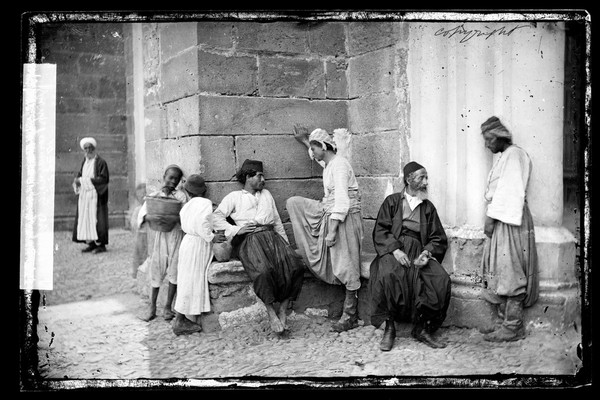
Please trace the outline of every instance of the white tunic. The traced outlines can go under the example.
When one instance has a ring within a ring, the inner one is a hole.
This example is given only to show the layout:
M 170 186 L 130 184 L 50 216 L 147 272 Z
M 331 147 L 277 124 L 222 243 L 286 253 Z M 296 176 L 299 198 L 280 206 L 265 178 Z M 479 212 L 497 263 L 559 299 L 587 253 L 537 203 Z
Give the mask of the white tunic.
M 189 200 L 182 208 L 180 212 L 181 227 L 185 234 L 180 244 L 177 281 L 177 294 L 174 309 L 181 314 L 190 315 L 196 315 L 210 311 L 210 297 L 207 270 L 213 258 L 212 241 L 214 237 L 210 218 L 212 214 L 212 202 L 206 198 L 194 197 Z
M 256 192 L 254 195 L 243 189 L 241 190 L 232 192 L 225 196 L 213 214 L 214 218 L 213 222 L 215 230 L 225 230 L 225 235 L 229 240 L 233 238 L 242 227 L 250 222 L 254 222 L 265 225 L 270 224 L 274 225 L 274 230 L 282 236 L 286 242 L 289 242 L 279 215 L 276 206 L 275 202 L 270 192 L 266 188 Z M 230 216 L 237 225 L 230 225 L 225 219 Z
M 78 204 L 77 240 L 94 241 L 98 239 L 97 232 L 97 210 L 98 196 L 95 188 L 91 180 L 94 176 L 96 157 L 85 160 L 82 170 L 82 174 L 80 180 L 81 186 L 75 190 L 79 195 Z
M 502 152 L 488 175 L 488 184 L 485 193 L 485 198 L 488 202 L 487 211 L 486 215 L 491 218 L 498 220 L 511 225 L 520 226 L 522 221 L 523 209 L 526 198 L 526 193 L 532 167 L 532 161 L 526 152 L 521 148 L 516 145 L 512 145 Z

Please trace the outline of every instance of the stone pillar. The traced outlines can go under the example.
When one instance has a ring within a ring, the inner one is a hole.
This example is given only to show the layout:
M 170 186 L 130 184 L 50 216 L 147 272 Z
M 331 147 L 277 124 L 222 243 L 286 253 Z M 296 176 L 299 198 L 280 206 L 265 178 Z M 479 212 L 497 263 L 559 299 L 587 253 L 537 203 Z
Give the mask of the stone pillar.
M 428 167 L 430 182 L 430 197 L 437 207 L 450 239 L 450 246 L 443 264 L 452 275 L 454 286 L 454 323 L 478 326 L 487 322 L 474 316 L 486 314 L 485 307 L 477 302 L 481 279 L 480 262 L 485 237 L 482 232 L 485 210 L 483 195 L 488 174 L 495 157 L 484 146 L 480 130 L 480 124 L 493 114 L 499 116 L 512 131 L 514 143 L 525 149 L 531 157 L 534 165 L 528 191 L 528 201 L 535 221 L 542 293 L 540 304 L 558 304 L 556 320 L 563 324 L 576 316 L 564 310 L 573 308 L 566 303 L 576 300 L 575 257 L 575 239 L 562 225 L 562 174 L 564 42 L 564 26 L 559 23 L 475 23 L 463 23 L 463 31 L 500 32 L 489 37 L 476 35 L 465 41 L 467 33 L 451 34 L 458 23 L 416 23 L 410 25 L 409 54 L 409 77 L 411 113 L 410 158 Z M 557 295 L 557 289 L 572 290 Z M 538 307 L 530 315 L 540 316 Z M 469 307 L 479 308 L 476 312 L 468 312 Z

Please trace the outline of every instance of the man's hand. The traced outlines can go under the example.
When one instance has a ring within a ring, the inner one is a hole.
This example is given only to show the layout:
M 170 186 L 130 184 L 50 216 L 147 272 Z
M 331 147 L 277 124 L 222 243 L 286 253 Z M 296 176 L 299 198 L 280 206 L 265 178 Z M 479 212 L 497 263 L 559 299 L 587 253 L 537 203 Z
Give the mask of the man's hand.
M 491 238 L 493 233 L 494 229 L 495 222 L 496 220 L 486 216 L 484 227 L 484 234 L 490 238 Z
M 334 245 L 335 245 L 337 237 L 337 230 L 336 230 L 332 232 L 331 231 L 326 235 L 325 240 L 327 247 L 331 247 Z
M 236 235 L 241 235 L 254 232 L 257 226 L 256 222 L 249 222 L 249 223 L 245 225 L 238 231 Z
M 405 267 L 409 267 L 410 265 L 410 261 L 406 253 L 399 249 L 397 249 L 393 251 L 393 255 L 398 262 L 403 266 Z
M 296 124 L 295 126 L 294 124 L 294 138 L 299 142 L 303 144 L 307 147 L 310 147 L 309 138 L 309 133 L 307 128 Z
M 431 257 L 431 253 L 427 250 L 423 250 L 423 251 L 419 256 L 418 258 L 414 260 L 414 265 L 418 267 L 422 267 L 426 265 Z
M 212 242 L 215 243 L 222 243 L 226 241 L 227 241 L 224 231 L 218 231 L 214 233 L 214 236 Z

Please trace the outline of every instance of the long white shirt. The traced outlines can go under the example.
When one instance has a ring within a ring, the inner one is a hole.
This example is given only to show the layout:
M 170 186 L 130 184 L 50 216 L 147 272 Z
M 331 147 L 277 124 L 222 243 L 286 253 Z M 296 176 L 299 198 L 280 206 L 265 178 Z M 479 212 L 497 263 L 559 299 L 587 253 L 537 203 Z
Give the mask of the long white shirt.
M 213 226 L 215 230 L 225 230 L 226 239 L 232 239 L 242 227 L 250 222 L 255 222 L 261 224 L 270 224 L 274 225 L 274 230 L 278 233 L 289 243 L 288 239 L 271 193 L 266 188 L 256 192 L 254 195 L 244 189 L 232 192 L 225 196 L 213 214 Z M 236 225 L 232 225 L 226 221 L 227 216 L 232 218 Z
M 97 231 L 97 208 L 98 198 L 96 190 L 91 180 L 95 177 L 96 156 L 91 159 L 86 158 L 82 168 L 82 173 L 80 179 L 81 186 L 74 189 L 79 196 L 78 201 L 78 212 L 77 235 L 78 240 L 93 241 L 98 240 Z
M 185 234 L 180 244 L 179 251 L 177 282 L 177 295 L 174 308 L 177 312 L 188 315 L 196 315 L 210 311 L 210 297 L 207 270 L 213 258 L 212 241 L 214 237 L 211 224 L 212 202 L 206 198 L 198 197 L 193 197 L 183 206 L 180 212 L 181 227 Z
M 351 165 L 346 158 L 336 155 L 327 164 L 322 160 L 316 160 L 311 148 L 309 150 L 309 156 L 323 167 L 323 182 L 324 192 L 323 203 L 328 211 L 331 213 L 331 218 L 344 221 L 350 208 L 350 204 L 349 191 L 358 190 L 358 184 Z
M 522 215 L 527 189 L 532 168 L 532 162 L 528 154 L 521 148 L 515 145 L 511 145 L 503 152 L 499 156 L 488 176 L 488 184 L 485 193 L 485 198 L 488 202 L 487 211 L 486 215 L 491 218 L 496 219 L 511 225 L 520 226 L 522 221 Z

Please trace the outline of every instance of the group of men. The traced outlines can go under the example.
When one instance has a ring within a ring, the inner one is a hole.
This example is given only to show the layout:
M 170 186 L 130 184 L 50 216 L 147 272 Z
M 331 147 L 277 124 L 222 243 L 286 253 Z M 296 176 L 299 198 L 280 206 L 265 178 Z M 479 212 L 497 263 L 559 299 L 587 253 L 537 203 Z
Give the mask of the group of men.
M 320 201 L 293 195 L 286 202 L 299 255 L 290 244 L 272 195 L 265 187 L 263 163 L 257 160 L 246 160 L 235 176 L 244 187 L 226 195 L 212 214 L 213 230 L 223 232 L 233 249 L 232 256 L 239 259 L 252 280 L 254 291 L 266 306 L 272 329 L 280 333 L 286 329 L 286 314 L 289 304 L 297 298 L 301 290 L 306 268 L 325 283 L 345 285 L 346 293 L 341 318 L 331 326 L 334 331 L 340 332 L 358 327 L 358 291 L 360 287 L 360 257 L 363 235 L 360 191 L 349 160 L 337 154 L 336 139 L 322 129 L 316 129 L 309 135 L 305 127 L 294 127 L 295 138 L 308 148 L 309 156 L 323 167 L 324 196 Z M 447 343 L 437 334 L 445 319 L 451 296 L 450 277 L 441 264 L 448 247 L 448 240 L 435 206 L 427 197 L 428 175 L 425 167 L 413 161 L 403 167 L 404 188 L 399 192 L 389 195 L 382 201 L 372 234 L 376 255 L 370 266 L 368 289 L 371 322 L 375 327 L 385 326 L 380 345 L 382 351 L 390 351 L 395 341 L 397 322 L 412 322 L 412 337 L 433 348 L 443 348 Z M 512 135 L 497 117 L 491 117 L 480 126 L 487 149 L 499 155 L 489 174 L 485 197 L 488 203 L 484 231 L 487 237 L 482 266 L 485 279 L 484 298 L 497 307 L 499 319 L 496 326 L 485 333 L 484 338 L 490 341 L 513 341 L 524 337 L 523 308 L 534 304 L 538 296 L 537 256 L 532 218 L 527 204 L 526 195 L 531 169 L 531 160 L 525 151 L 512 143 Z

